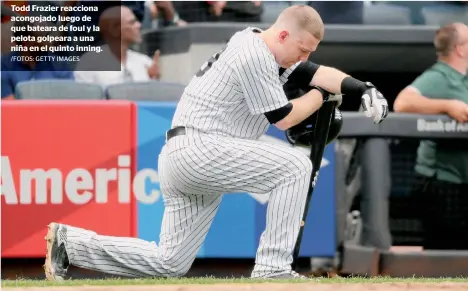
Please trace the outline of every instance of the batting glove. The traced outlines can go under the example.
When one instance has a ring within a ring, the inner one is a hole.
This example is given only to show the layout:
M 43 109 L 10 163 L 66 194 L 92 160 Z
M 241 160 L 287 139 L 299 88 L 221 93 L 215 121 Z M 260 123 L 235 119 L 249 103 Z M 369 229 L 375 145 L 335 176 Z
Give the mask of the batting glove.
M 368 89 L 364 93 L 361 98 L 361 103 L 365 116 L 370 118 L 373 117 L 374 124 L 379 124 L 387 117 L 388 113 L 388 102 L 378 90 L 369 82 L 367 82 Z

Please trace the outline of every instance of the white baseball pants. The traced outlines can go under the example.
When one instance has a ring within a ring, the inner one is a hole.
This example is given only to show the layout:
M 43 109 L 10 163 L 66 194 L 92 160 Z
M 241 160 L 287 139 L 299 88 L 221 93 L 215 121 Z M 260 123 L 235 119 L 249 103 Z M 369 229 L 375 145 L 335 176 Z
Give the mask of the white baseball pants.
M 88 230 L 67 226 L 66 248 L 71 265 L 118 275 L 134 277 L 161 276 L 168 277 L 184 275 L 190 268 L 204 240 L 219 206 L 223 195 L 232 192 L 245 192 L 270 195 L 267 210 L 266 227 L 261 236 L 252 277 L 260 277 L 276 271 L 291 271 L 292 253 L 297 239 L 310 181 L 312 166 L 310 159 L 302 153 L 290 147 L 258 141 L 245 140 L 222 136 L 201 134 L 188 129 L 187 135 L 174 137 L 164 146 L 159 159 L 159 171 L 161 190 L 165 205 L 159 244 L 134 238 L 103 236 Z

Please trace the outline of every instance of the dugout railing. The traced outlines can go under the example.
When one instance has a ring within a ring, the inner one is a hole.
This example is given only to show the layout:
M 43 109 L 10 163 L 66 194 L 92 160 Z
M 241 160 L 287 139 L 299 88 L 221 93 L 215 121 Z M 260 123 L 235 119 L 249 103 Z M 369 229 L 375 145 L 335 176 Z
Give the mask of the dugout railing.
M 338 258 L 335 265 L 340 274 L 389 275 L 393 277 L 404 277 L 421 276 L 425 277 L 468 276 L 468 251 L 448 251 L 422 250 L 398 252 L 394 250 L 396 246 L 418 246 L 421 241 L 421 226 L 415 214 L 415 209 L 424 205 L 417 205 L 410 192 L 417 150 L 420 140 L 447 140 L 459 143 L 468 138 L 468 124 L 459 123 L 444 115 L 426 115 L 391 113 L 383 123 L 375 125 L 360 112 L 343 112 L 343 128 L 336 144 L 336 185 L 337 241 Z M 357 209 L 361 214 L 358 223 L 360 227 L 356 236 L 346 237 L 346 231 L 355 226 L 349 225 L 349 213 Z

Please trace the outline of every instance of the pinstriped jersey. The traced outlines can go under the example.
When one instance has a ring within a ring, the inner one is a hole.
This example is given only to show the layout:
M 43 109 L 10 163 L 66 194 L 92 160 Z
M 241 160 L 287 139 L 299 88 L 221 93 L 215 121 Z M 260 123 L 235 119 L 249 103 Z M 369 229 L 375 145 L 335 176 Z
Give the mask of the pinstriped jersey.
M 188 126 L 209 133 L 213 133 L 247 139 L 257 139 L 267 131 L 270 124 L 263 113 L 283 107 L 289 102 L 282 87 L 287 81 L 287 77 L 299 63 L 298 63 L 279 74 L 280 68 L 271 52 L 263 40 L 258 34 L 259 29 L 250 27 L 234 34 L 223 49 L 206 61 L 188 84 L 179 102 L 173 119 L 172 126 Z

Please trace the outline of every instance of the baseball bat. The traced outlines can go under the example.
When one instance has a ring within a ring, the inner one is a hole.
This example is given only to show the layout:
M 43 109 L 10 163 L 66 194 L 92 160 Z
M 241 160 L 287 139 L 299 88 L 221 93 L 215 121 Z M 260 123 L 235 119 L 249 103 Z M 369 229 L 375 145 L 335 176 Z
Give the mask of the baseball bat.
M 301 246 L 303 233 L 311 199 L 317 180 L 323 155 L 325 149 L 331 122 L 337 103 L 335 102 L 325 102 L 317 112 L 316 117 L 313 121 L 314 134 L 311 143 L 311 148 L 310 157 L 313 167 L 309 187 L 308 194 L 306 198 L 305 205 L 298 236 L 296 242 L 293 252 L 293 258 L 292 269 L 295 270 L 297 265 L 297 260 L 299 256 L 300 246 Z

